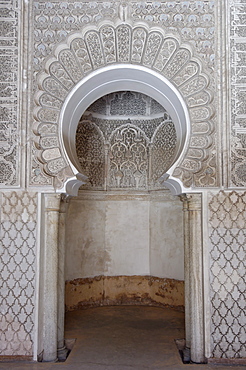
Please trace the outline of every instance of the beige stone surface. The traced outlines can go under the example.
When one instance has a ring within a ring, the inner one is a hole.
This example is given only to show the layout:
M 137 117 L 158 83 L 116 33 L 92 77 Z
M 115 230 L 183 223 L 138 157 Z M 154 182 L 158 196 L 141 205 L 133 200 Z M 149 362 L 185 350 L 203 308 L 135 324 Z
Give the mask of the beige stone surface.
M 66 286 L 66 300 L 65 298 L 66 308 L 68 311 L 76 309 L 107 305 L 138 304 L 160 306 L 169 306 L 184 310 L 184 282 L 172 279 L 159 278 L 150 276 L 98 276 L 93 278 L 76 279 L 71 281 L 67 281 Z

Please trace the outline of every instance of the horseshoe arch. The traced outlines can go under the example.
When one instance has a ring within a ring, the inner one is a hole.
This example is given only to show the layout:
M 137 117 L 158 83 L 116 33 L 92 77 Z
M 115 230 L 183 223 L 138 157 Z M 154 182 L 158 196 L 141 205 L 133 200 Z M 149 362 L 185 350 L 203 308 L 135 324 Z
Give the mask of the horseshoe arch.
M 162 177 L 165 186 L 169 188 L 174 195 L 184 192 L 184 186 L 188 187 L 193 184 L 184 181 L 183 171 L 195 173 L 201 170 L 203 161 L 208 155 L 209 146 L 211 145 L 213 129 L 210 119 L 213 113 L 211 106 L 212 96 L 208 89 L 209 79 L 203 70 L 201 61 L 195 57 L 192 48 L 186 44 L 182 44 L 174 35 L 166 35 L 161 28 L 149 28 L 143 24 L 113 24 L 105 21 L 100 27 L 86 27 L 79 33 L 70 34 L 66 41 L 57 46 L 52 56 L 46 61 L 45 72 L 40 73 L 38 77 L 38 91 L 35 96 L 36 107 L 35 112 L 36 123 L 34 129 L 36 136 L 36 145 L 39 150 L 38 160 L 42 163 L 43 169 L 49 176 L 61 178 L 59 191 L 74 195 L 86 177 L 81 172 L 76 153 L 75 144 L 76 127 L 81 116 L 89 105 L 99 98 L 106 94 L 117 91 L 130 90 L 144 93 L 159 102 L 171 116 L 177 132 L 178 144 L 173 162 L 169 169 Z

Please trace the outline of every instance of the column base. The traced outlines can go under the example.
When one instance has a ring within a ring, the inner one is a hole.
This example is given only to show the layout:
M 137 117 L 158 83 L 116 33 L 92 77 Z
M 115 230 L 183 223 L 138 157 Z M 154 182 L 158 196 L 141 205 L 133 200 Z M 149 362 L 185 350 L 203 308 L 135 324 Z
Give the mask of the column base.
M 62 348 L 58 348 L 57 352 L 58 360 L 62 362 L 64 362 L 67 358 L 69 350 L 64 346 Z

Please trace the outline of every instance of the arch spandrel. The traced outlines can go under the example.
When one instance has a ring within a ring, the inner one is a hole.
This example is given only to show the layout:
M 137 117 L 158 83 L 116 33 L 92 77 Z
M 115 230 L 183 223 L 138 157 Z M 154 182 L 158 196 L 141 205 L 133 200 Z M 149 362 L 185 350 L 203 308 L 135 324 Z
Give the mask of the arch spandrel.
M 85 109 L 94 101 L 105 94 L 118 90 L 129 90 L 129 83 L 133 90 L 148 94 L 164 106 L 170 114 L 176 126 L 181 144 L 174 164 L 168 172 L 169 178 L 177 179 L 185 187 L 189 188 L 207 185 L 196 183 L 193 176 L 206 170 L 213 140 L 213 123 L 211 119 L 213 114 L 212 95 L 209 90 L 210 79 L 200 59 L 196 57 L 193 49 L 190 45 L 182 43 L 177 37 L 170 34 L 165 34 L 161 27 L 149 28 L 144 23 L 128 24 L 114 24 L 110 22 L 103 22 L 100 27 L 91 27 L 87 26 L 79 32 L 69 34 L 65 42 L 60 43 L 54 50 L 54 54 L 46 60 L 45 71 L 38 75 L 38 89 L 35 100 L 37 105 L 35 132 L 39 140 L 39 155 L 45 172 L 50 176 L 60 179 L 61 188 L 72 172 L 72 178 L 79 177 L 75 149 L 75 120 L 80 118 L 83 113 L 78 107 Z M 88 81 L 93 81 L 92 77 L 98 75 L 101 79 L 100 89 L 94 86 L 95 93 L 89 93 L 87 98 Z M 71 104 L 70 111 L 71 118 L 66 110 L 70 99 L 83 90 L 83 104 L 77 100 L 76 107 Z M 149 82 L 153 77 L 157 82 L 158 76 L 163 85 L 156 93 L 154 84 Z M 133 79 L 130 70 L 135 72 L 139 75 L 132 84 Z M 125 77 L 125 84 L 122 76 L 117 79 L 124 69 Z M 210 128 L 204 131 L 204 125 Z M 51 139 L 49 131 L 54 133 Z M 117 82 L 114 88 L 113 79 Z M 58 126 L 55 134 L 54 126 Z M 104 77 L 100 71 L 105 71 Z M 146 83 L 145 76 L 149 76 Z M 182 114 L 180 119 L 180 112 L 183 108 Z M 53 136 L 58 136 L 56 141 Z M 189 155 L 193 150 L 193 156 Z M 149 90 L 147 84 L 151 85 Z M 166 97 L 164 92 L 166 87 Z M 115 87 L 119 84 L 120 88 Z

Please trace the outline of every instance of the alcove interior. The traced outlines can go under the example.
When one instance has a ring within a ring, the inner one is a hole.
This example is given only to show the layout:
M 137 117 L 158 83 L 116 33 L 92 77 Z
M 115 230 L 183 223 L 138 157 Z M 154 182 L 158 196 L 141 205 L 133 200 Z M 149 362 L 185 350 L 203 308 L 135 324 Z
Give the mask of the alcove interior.
M 180 144 L 171 116 L 159 103 L 149 96 L 133 91 L 116 91 L 100 98 L 88 107 L 79 121 L 76 134 L 76 151 L 81 173 L 88 177 L 88 181 L 80 188 L 78 196 L 71 199 L 68 206 L 66 225 L 66 259 L 65 268 L 66 290 L 65 302 L 67 311 L 88 307 L 107 305 L 136 304 L 168 306 L 184 310 L 184 256 L 182 204 L 177 196 L 173 196 L 163 185 L 159 178 L 174 164 Z

